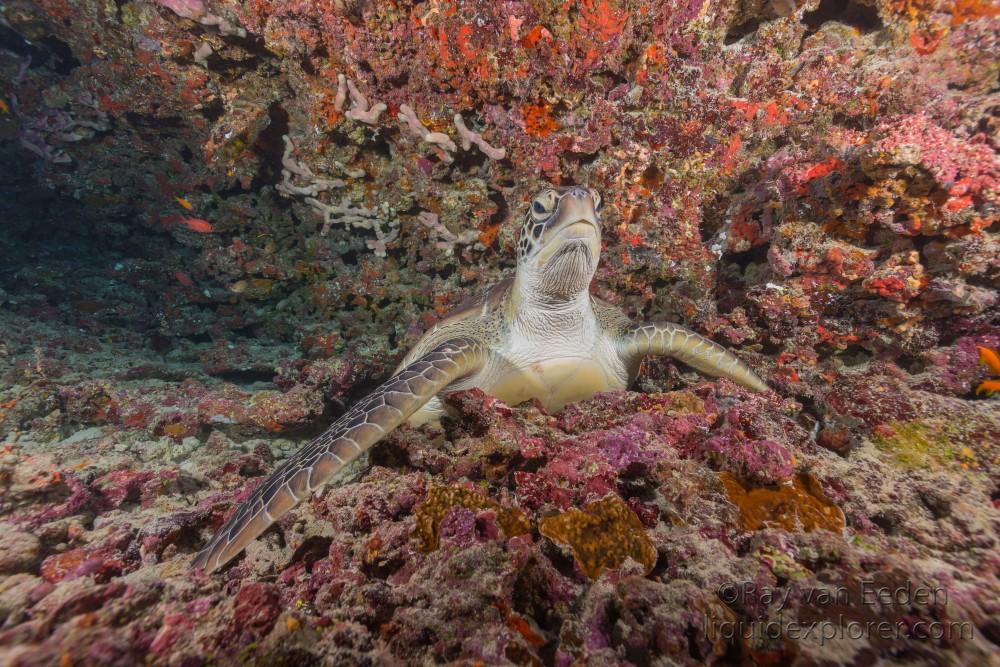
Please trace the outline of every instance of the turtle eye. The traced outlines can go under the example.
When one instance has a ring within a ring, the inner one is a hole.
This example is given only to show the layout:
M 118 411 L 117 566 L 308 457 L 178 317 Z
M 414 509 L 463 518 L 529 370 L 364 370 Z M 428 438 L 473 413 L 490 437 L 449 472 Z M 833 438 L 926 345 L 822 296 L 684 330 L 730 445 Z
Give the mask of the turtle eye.
M 591 191 L 594 202 L 594 206 L 595 212 L 599 213 L 603 207 L 603 199 L 599 193 L 593 190 Z
M 550 189 L 538 195 L 533 201 L 531 209 L 531 214 L 534 219 L 540 221 L 551 215 L 556 206 L 558 199 L 554 191 Z

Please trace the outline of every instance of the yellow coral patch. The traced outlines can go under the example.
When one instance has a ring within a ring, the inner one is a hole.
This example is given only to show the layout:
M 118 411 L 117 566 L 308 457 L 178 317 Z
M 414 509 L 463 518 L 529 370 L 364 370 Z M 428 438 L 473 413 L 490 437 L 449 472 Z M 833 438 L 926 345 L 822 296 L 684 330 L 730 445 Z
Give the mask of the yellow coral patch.
M 164 434 L 174 438 L 179 438 L 187 431 L 187 427 L 183 424 L 179 423 L 174 423 L 163 426 L 162 430 Z
M 629 557 L 643 565 L 646 575 L 652 570 L 657 558 L 657 552 L 637 515 L 616 495 L 612 494 L 601 500 L 590 504 L 582 511 L 574 509 L 544 519 L 538 524 L 541 534 L 553 541 L 571 548 L 582 571 L 592 579 L 596 579 L 606 570 L 616 570 Z
M 430 489 L 427 498 L 414 510 L 417 526 L 416 531 L 421 543 L 422 550 L 430 552 L 437 549 L 439 545 L 439 534 L 440 522 L 453 507 L 460 506 L 473 511 L 491 509 L 496 512 L 498 522 L 506 535 L 510 537 L 527 533 L 531 530 L 530 521 L 524 513 L 517 509 L 507 508 L 462 486 L 438 486 Z
M 677 416 L 700 415 L 706 413 L 704 401 L 700 397 L 689 391 L 677 391 L 669 393 L 669 405 L 665 408 L 665 413 L 670 416 Z
M 729 473 L 722 473 L 721 478 L 730 501 L 739 508 L 741 525 L 746 530 L 754 531 L 772 527 L 780 527 L 786 530 L 810 532 L 820 529 L 841 533 L 847 524 L 842 511 L 828 499 L 817 480 L 810 474 L 800 474 L 790 481 L 775 488 L 749 488 Z

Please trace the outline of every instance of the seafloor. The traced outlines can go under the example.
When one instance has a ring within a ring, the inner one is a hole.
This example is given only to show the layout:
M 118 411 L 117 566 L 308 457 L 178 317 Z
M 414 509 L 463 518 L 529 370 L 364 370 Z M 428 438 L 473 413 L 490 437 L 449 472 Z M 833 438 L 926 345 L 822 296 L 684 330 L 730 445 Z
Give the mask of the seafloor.
M 1000 250 L 1000 7 L 992 0 L 565 0 L 428 0 L 3 0 L 0 23 L 0 664 L 16 666 L 405 664 L 634 665 L 1000 665 L 1000 411 L 990 389 L 998 389 Z M 191 572 L 192 555 L 266 473 L 382 379 L 425 329 L 463 298 L 511 272 L 519 218 L 543 182 L 588 184 L 604 193 L 604 258 L 592 290 L 636 317 L 678 321 L 737 351 L 775 390 L 754 395 L 725 380 L 709 381 L 668 360 L 649 360 L 634 391 L 604 394 L 551 415 L 534 405 L 506 406 L 476 391 L 449 397 L 460 418 L 393 433 L 350 478 L 292 511 L 219 575 Z

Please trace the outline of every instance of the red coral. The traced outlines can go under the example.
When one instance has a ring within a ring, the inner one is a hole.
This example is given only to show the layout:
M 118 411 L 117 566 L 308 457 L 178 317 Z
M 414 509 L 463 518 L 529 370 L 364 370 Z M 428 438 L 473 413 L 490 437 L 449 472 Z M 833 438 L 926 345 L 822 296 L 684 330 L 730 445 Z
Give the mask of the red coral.
M 862 282 L 862 286 L 865 290 L 887 299 L 901 303 L 905 303 L 919 295 L 927 285 L 927 280 L 922 267 L 918 264 L 912 265 L 888 266 L 880 269 L 873 275 Z
M 162 624 L 150 645 L 150 650 L 153 654 L 164 658 L 168 657 L 172 647 L 185 637 L 189 636 L 194 626 L 194 620 L 189 615 L 181 613 L 164 615 Z
M 280 597 L 277 589 L 273 584 L 259 583 L 251 583 L 242 587 L 236 595 L 234 606 L 233 624 L 238 633 L 248 633 L 254 636 L 264 636 L 270 631 L 281 612 Z
M 579 15 L 578 26 L 583 33 L 600 43 L 605 43 L 620 35 L 629 16 L 629 12 L 625 11 L 606 0 L 579 0 Z
M 119 470 L 105 474 L 94 481 L 90 487 L 99 493 L 104 505 L 112 509 L 120 507 L 124 502 L 136 502 L 140 500 L 142 490 L 147 482 L 155 477 L 156 473 L 149 471 L 139 471 Z
M 805 194 L 809 183 L 816 179 L 824 177 L 836 171 L 842 170 L 844 166 L 843 162 L 837 157 L 831 157 L 826 160 L 815 164 L 806 169 L 797 179 L 798 183 L 796 187 L 797 194 Z
M 120 574 L 125 567 L 119 547 L 121 543 L 115 544 L 112 539 L 108 545 L 97 548 L 78 548 L 63 553 L 50 556 L 43 561 L 40 568 L 41 577 L 51 583 L 56 583 L 65 579 L 70 579 L 90 575 L 94 576 L 98 581 L 105 581 L 109 578 Z

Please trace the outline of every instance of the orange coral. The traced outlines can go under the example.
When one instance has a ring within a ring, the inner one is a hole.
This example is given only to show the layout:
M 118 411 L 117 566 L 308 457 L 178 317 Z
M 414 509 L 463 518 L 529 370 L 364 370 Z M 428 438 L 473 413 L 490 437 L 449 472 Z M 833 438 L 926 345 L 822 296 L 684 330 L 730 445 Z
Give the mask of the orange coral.
M 527 105 L 522 108 L 526 133 L 535 137 L 544 137 L 560 129 L 561 125 L 551 116 L 552 105 L 547 103 L 537 105 Z
M 827 498 L 819 483 L 812 475 L 802 474 L 777 488 L 748 488 L 735 477 L 727 473 L 722 473 L 721 478 L 729 499 L 739 508 L 741 524 L 745 530 L 754 531 L 770 527 L 780 527 L 790 531 L 811 532 L 820 528 L 842 533 L 846 524 L 842 511 Z
M 741 146 L 741 139 L 739 135 L 734 135 L 729 141 L 723 153 L 722 160 L 722 169 L 724 173 L 729 173 L 735 165 L 735 157 Z
M 187 431 L 187 427 L 181 423 L 172 423 L 164 426 L 161 428 L 163 434 L 171 437 L 177 439 L 184 435 Z
M 925 32 L 916 31 L 910 34 L 909 43 L 919 55 L 928 55 L 936 50 L 947 33 L 946 29 L 937 30 L 929 29 Z
M 955 0 L 950 9 L 952 16 L 951 25 L 956 26 L 968 21 L 983 18 L 991 18 L 1000 14 L 1000 5 L 992 0 Z
M 435 551 L 439 546 L 439 530 L 441 521 L 452 508 L 458 506 L 475 511 L 490 509 L 496 511 L 498 523 L 508 537 L 528 533 L 531 529 L 530 521 L 520 510 L 502 507 L 497 503 L 461 486 L 438 486 L 430 489 L 426 498 L 415 510 L 417 533 L 424 551 Z
M 546 638 L 538 632 L 530 621 L 513 612 L 508 604 L 502 600 L 500 600 L 493 604 L 501 613 L 509 628 L 517 632 L 531 645 L 538 648 L 546 644 L 547 642 Z
M 612 494 L 603 499 L 590 504 L 582 511 L 574 509 L 543 519 L 539 524 L 539 533 L 555 542 L 571 548 L 582 571 L 592 579 L 597 579 L 603 571 L 618 569 L 628 556 L 642 564 L 647 575 L 652 569 L 657 559 L 657 552 L 638 517 L 619 496 Z
M 469 25 L 462 25 L 459 29 L 456 39 L 456 43 L 463 56 L 467 59 L 473 59 L 477 56 L 477 52 L 473 45 L 473 27 Z
M 479 240 L 482 245 L 488 248 L 492 246 L 497 237 L 500 230 L 500 226 L 499 222 L 494 224 L 490 224 L 480 231 Z
M 39 573 L 43 579 L 51 583 L 59 582 L 71 572 L 83 564 L 89 556 L 88 552 L 82 548 L 78 548 L 63 553 L 50 556 L 42 562 Z
M 589 35 L 600 42 L 607 42 L 621 33 L 629 16 L 629 12 L 624 12 L 606 0 L 582 0 L 579 4 L 579 20 L 578 25 L 582 32 Z
M 531 48 L 543 41 L 554 53 L 554 39 L 548 29 L 541 25 L 536 25 L 520 41 L 521 46 L 525 48 Z
M 932 0 L 894 0 L 889 4 L 893 11 L 897 14 L 908 16 L 912 20 L 917 20 L 925 17 L 935 10 L 935 2 Z

